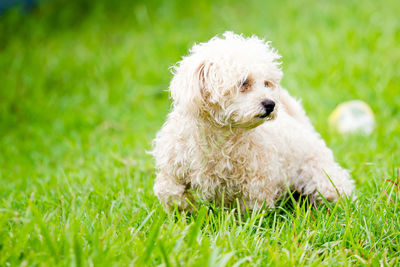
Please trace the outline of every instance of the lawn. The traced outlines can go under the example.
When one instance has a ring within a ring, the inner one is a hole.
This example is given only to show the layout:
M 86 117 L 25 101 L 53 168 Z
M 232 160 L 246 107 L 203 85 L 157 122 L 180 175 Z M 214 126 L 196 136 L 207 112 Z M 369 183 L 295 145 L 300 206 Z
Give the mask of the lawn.
M 396 0 L 376 1 L 341 0 L 337 1 L 192 1 L 78 1 L 54 0 L 45 2 L 30 11 L 10 10 L 0 16 L 0 266 L 87 266 L 152 266 L 156 265 L 177 266 L 332 265 L 400 265 L 400 194 L 395 184 L 400 158 L 400 6 Z M 323 203 L 314 208 L 305 200 L 285 199 L 273 210 L 263 213 L 241 214 L 236 210 L 225 210 L 205 203 L 193 214 L 165 214 L 152 191 L 155 176 L 154 163 L 147 151 L 151 150 L 151 142 L 166 117 L 171 105 L 167 90 L 171 75 L 168 68 L 179 60 L 195 42 L 205 41 L 227 30 L 264 37 L 282 54 L 284 76 L 282 84 L 293 95 L 302 99 L 307 113 L 341 165 L 350 170 L 356 185 L 355 200 L 343 199 L 336 203 Z M 375 114 L 377 125 L 372 134 L 343 136 L 329 129 L 327 117 L 340 102 L 359 98 L 370 105 Z

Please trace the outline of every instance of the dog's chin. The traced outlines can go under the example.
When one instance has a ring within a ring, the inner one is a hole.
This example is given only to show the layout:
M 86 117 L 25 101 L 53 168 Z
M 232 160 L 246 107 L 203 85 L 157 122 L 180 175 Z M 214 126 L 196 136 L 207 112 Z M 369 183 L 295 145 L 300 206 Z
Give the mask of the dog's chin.
M 274 110 L 273 112 L 267 115 L 268 114 L 263 114 L 256 116 L 257 121 L 258 120 L 262 120 L 261 121 L 262 124 L 265 120 L 266 121 L 274 120 L 276 118 L 277 114 Z
M 277 115 L 276 116 L 276 112 L 273 112 L 268 115 L 266 115 L 264 114 L 255 116 L 251 121 L 243 122 L 245 123 L 239 123 L 231 124 L 231 127 L 236 128 L 243 128 L 252 129 L 257 127 L 267 121 L 270 121 L 275 119 Z

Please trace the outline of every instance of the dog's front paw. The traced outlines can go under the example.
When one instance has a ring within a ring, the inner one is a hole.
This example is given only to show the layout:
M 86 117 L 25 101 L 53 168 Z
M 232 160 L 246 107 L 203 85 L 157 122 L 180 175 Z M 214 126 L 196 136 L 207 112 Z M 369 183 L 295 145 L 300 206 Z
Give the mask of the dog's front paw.
M 195 207 L 197 206 L 193 199 L 193 198 L 190 194 L 186 193 L 183 193 L 185 194 L 179 196 L 177 195 L 171 195 L 165 199 L 161 200 L 163 206 L 165 210 L 171 212 L 177 209 L 184 212 L 189 211 L 187 212 L 192 212 Z

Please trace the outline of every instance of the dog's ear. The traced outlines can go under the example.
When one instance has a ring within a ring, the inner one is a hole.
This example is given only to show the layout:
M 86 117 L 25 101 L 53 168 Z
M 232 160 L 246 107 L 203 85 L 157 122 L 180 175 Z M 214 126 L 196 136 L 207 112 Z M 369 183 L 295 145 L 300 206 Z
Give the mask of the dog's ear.
M 185 106 L 188 110 L 194 112 L 199 111 L 202 107 L 207 96 L 206 87 L 207 77 L 211 63 L 208 63 L 203 60 L 198 60 L 191 57 L 184 58 L 173 70 L 174 76 L 171 82 L 169 90 L 175 106 Z

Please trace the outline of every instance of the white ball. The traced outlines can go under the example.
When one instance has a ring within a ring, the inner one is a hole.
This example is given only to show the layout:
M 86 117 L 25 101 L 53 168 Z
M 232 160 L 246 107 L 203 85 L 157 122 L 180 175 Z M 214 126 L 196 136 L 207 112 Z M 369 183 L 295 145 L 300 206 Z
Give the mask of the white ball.
M 360 100 L 354 100 L 352 101 L 344 102 L 337 106 L 335 110 L 333 111 L 329 117 L 329 123 L 330 127 L 334 128 L 340 133 L 344 134 L 349 133 L 360 132 L 366 134 L 371 134 L 375 126 L 375 122 L 374 115 L 370 107 L 364 102 Z

